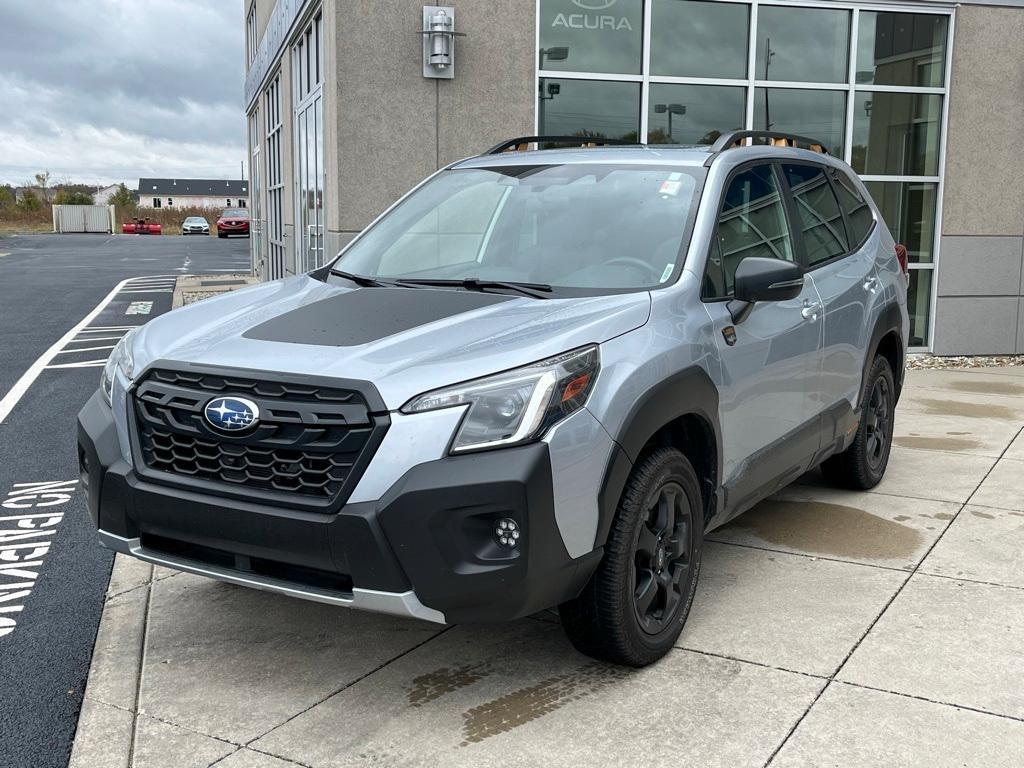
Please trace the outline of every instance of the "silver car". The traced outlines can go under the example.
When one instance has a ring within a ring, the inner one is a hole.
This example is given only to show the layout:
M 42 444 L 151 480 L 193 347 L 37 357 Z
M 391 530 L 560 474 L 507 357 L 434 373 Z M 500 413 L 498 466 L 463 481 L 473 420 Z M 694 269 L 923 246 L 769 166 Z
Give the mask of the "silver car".
M 600 146 L 524 151 L 525 146 L 565 140 L 522 137 L 437 172 L 374 222 L 329 265 L 308 274 L 251 287 L 156 318 L 118 343 L 103 373 L 101 387 L 79 416 L 79 454 L 92 517 L 104 545 L 152 563 L 312 600 L 441 622 L 504 621 L 557 606 L 572 643 L 593 657 L 636 666 L 652 663 L 672 647 L 688 615 L 699 577 L 703 536 L 818 465 L 835 485 L 867 490 L 886 470 L 908 336 L 906 251 L 895 243 L 863 185 L 848 166 L 801 137 L 733 131 L 708 147 Z
M 200 234 L 209 235 L 210 229 L 209 223 L 205 218 L 197 216 L 190 216 L 185 219 L 182 225 L 182 235 L 195 234 Z

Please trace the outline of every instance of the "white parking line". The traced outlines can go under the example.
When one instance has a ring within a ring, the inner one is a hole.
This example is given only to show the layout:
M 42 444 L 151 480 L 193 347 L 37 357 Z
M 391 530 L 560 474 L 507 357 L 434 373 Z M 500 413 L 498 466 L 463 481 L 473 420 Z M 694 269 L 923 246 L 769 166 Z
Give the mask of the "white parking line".
M 117 284 L 100 303 L 52 345 L 32 364 L 3 397 L 0 401 L 0 423 L 1 425 L 32 384 L 62 349 L 95 319 L 129 281 L 126 279 Z
M 101 367 L 106 364 L 106 359 L 60 364 L 53 364 L 46 366 L 44 370 L 66 369 L 77 368 L 84 368 Z
M 57 354 L 79 353 L 89 351 L 111 350 L 115 348 L 113 344 L 108 346 L 103 346 L 79 348 L 67 348 L 59 351 Z
M 70 341 L 69 344 L 88 342 L 90 343 L 99 341 L 114 340 L 118 340 L 123 337 L 122 335 L 110 336 L 80 336 L 77 338 Z

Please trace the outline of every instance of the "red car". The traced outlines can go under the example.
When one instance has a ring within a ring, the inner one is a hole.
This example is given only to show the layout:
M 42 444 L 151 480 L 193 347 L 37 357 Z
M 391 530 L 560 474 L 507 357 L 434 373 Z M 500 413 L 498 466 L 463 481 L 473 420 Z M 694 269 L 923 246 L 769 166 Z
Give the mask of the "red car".
M 158 235 L 162 233 L 162 225 L 156 222 L 151 222 L 145 218 L 137 218 L 132 221 L 123 223 L 122 230 L 122 234 L 154 234 Z
M 248 237 L 250 233 L 250 223 L 249 214 L 246 209 L 226 209 L 217 220 L 216 224 L 218 237 L 222 238 L 232 235 L 244 235 Z

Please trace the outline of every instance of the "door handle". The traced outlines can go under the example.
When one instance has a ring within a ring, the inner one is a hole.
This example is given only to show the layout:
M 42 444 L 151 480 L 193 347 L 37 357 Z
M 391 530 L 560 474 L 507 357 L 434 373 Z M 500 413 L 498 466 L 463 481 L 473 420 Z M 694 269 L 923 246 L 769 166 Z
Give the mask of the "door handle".
M 877 277 L 872 276 L 867 278 L 863 284 L 863 289 L 867 292 L 874 293 L 877 286 L 878 281 Z
M 813 322 L 817 320 L 818 314 L 822 306 L 818 303 L 812 302 L 808 300 L 805 300 L 803 308 L 801 310 L 801 314 L 804 319 Z

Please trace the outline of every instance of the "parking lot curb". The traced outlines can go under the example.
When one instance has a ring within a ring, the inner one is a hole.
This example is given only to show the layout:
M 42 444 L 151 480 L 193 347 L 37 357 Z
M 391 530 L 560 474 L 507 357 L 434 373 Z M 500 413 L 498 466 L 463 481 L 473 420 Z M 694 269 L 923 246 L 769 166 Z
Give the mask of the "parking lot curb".
M 172 310 L 194 302 L 254 284 L 258 282 L 257 278 L 244 274 L 233 275 L 206 275 L 184 276 L 178 277 L 172 298 Z
M 118 554 L 115 559 L 91 660 L 88 679 L 68 768 L 130 767 L 145 642 L 145 630 L 154 570 L 149 564 Z

